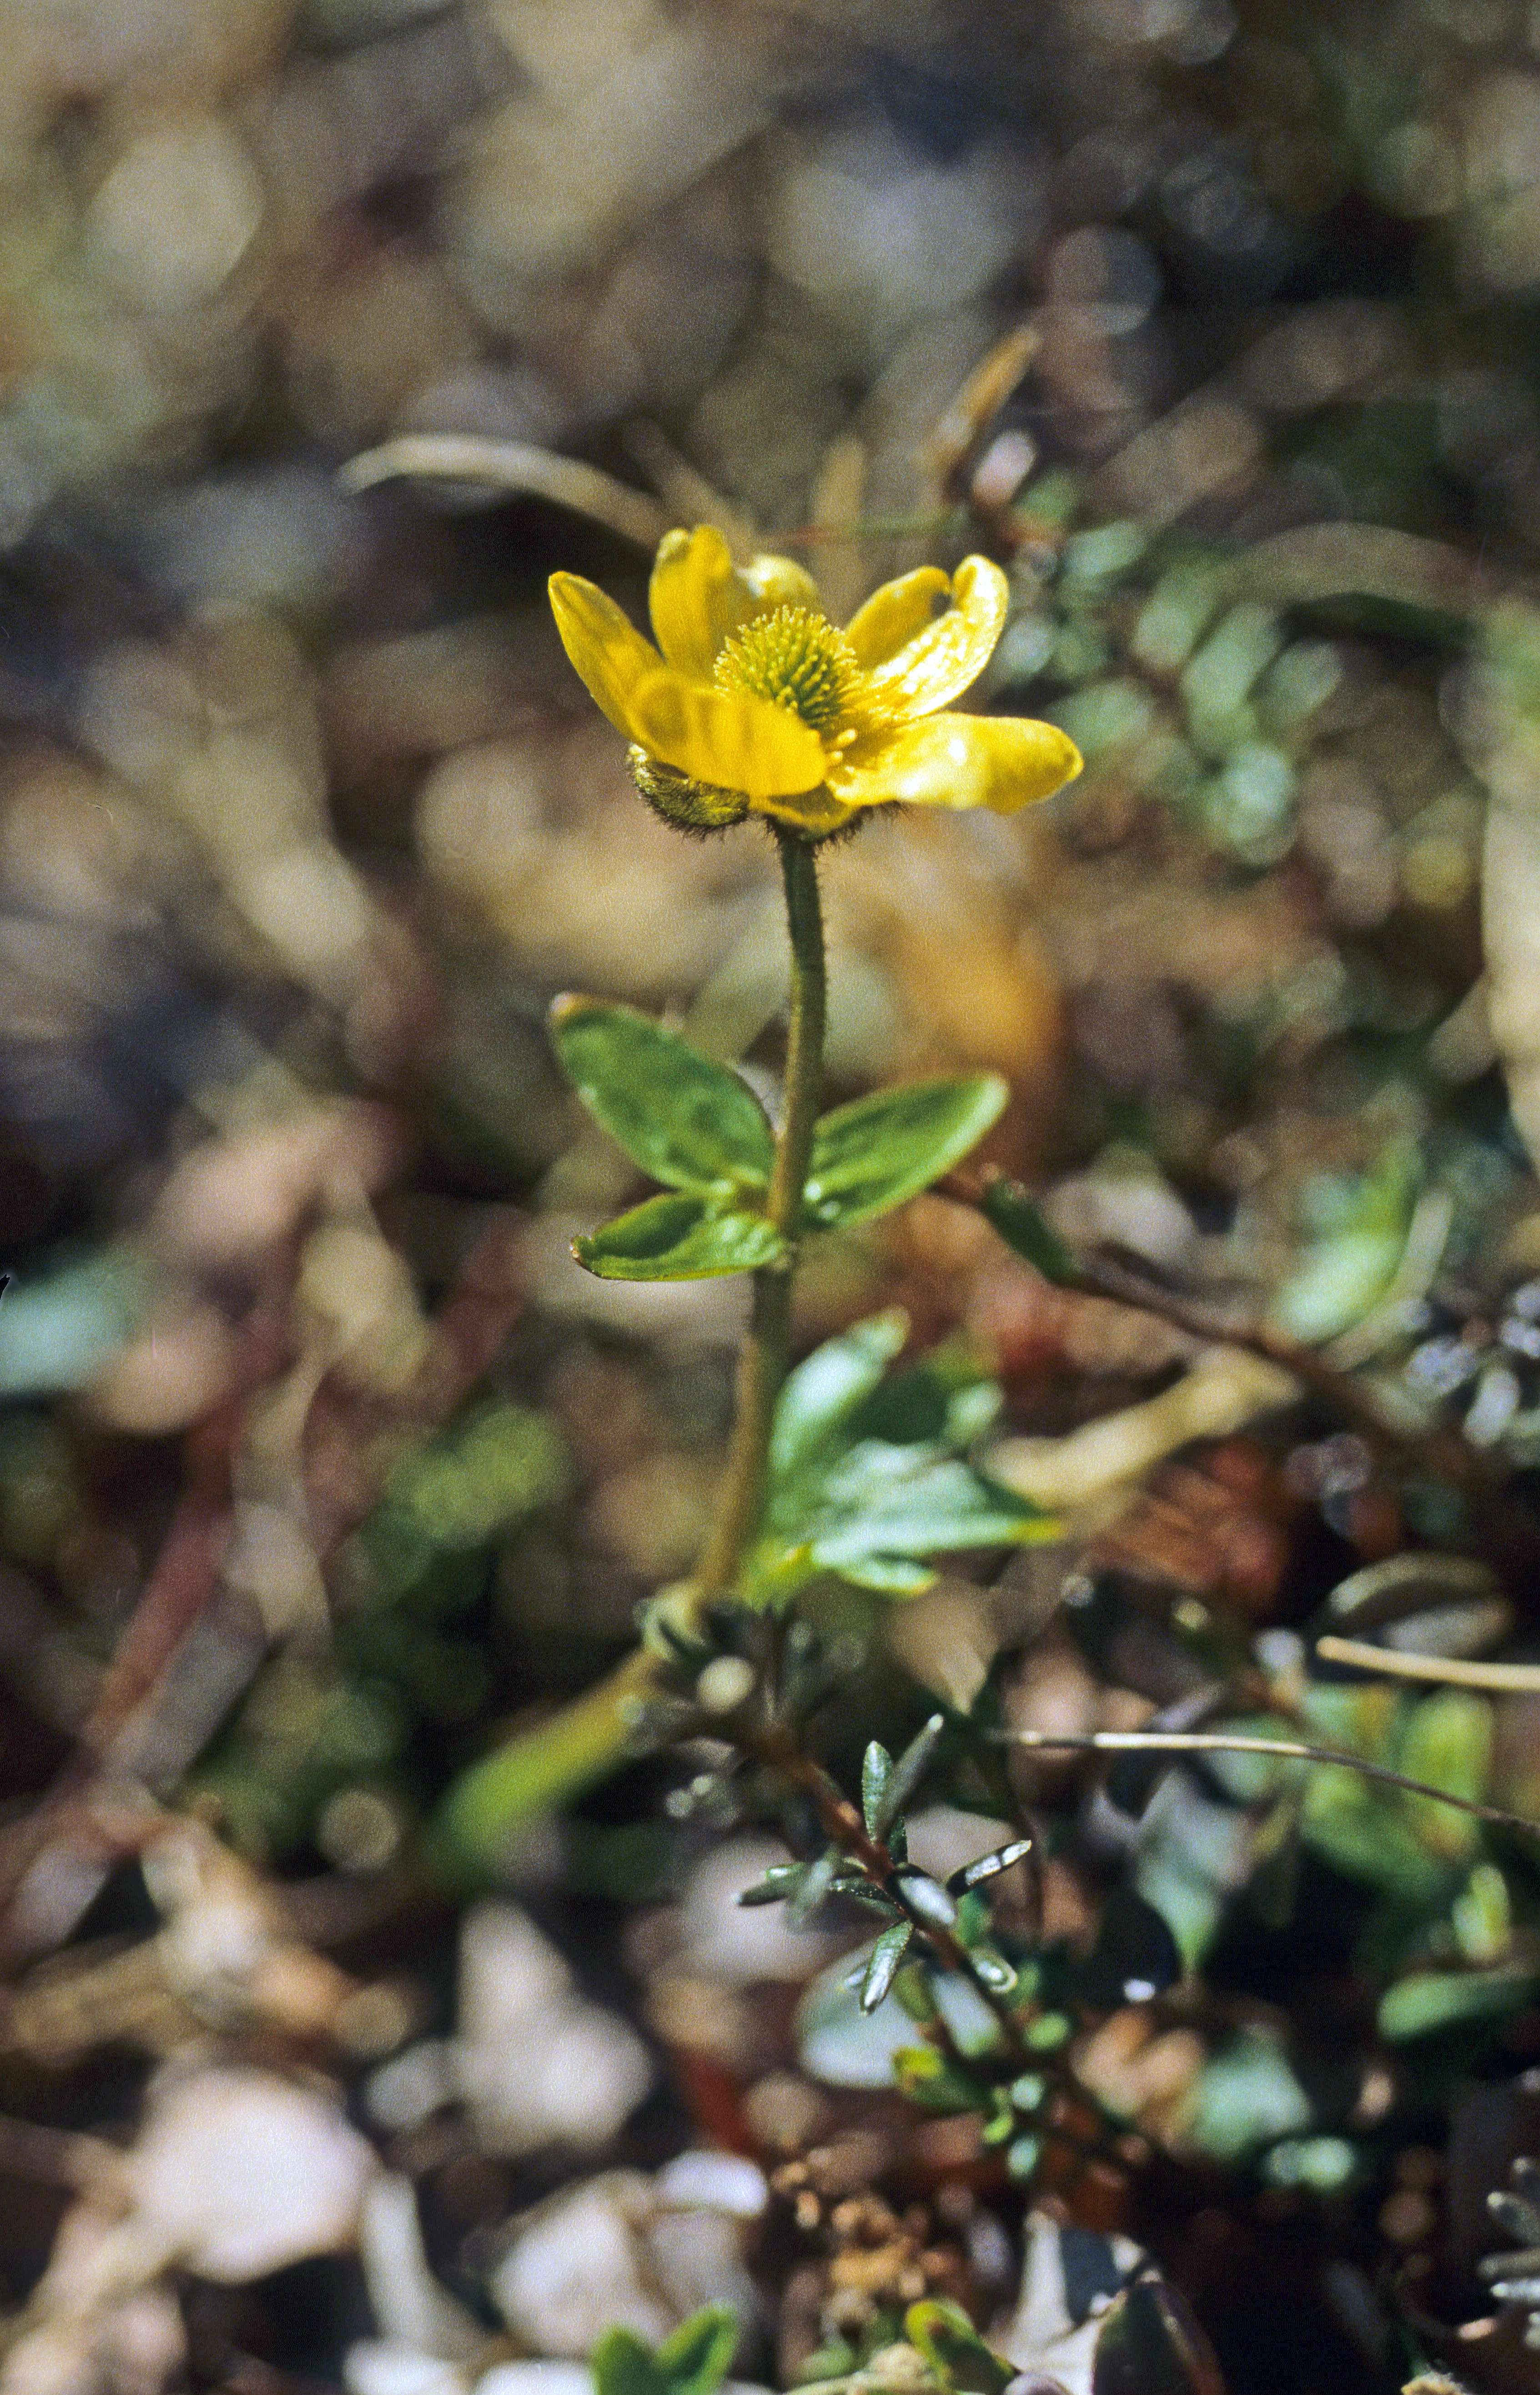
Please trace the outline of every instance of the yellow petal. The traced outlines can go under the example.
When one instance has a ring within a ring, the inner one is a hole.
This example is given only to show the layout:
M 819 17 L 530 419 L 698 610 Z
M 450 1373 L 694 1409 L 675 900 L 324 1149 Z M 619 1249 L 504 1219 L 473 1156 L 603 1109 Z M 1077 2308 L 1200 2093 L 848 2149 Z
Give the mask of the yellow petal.
M 609 596 L 585 578 L 559 572 L 550 578 L 549 595 L 558 631 L 570 661 L 600 708 L 617 728 L 635 738 L 630 702 L 639 683 L 661 670 L 661 659 Z
M 933 622 L 949 593 L 949 578 L 940 568 L 925 565 L 880 587 L 856 612 L 845 628 L 845 636 L 862 668 L 869 670 L 883 664 Z
M 780 605 L 803 606 L 819 614 L 826 612 L 816 585 L 811 575 L 796 561 L 772 553 L 757 554 L 742 571 L 740 579 L 752 597 L 748 614 L 760 614 Z
M 768 799 L 756 802 L 754 812 L 800 829 L 819 839 L 846 826 L 857 810 L 837 800 L 826 785 L 814 789 L 781 799 Z
M 952 605 L 869 674 L 865 697 L 870 709 L 902 721 L 929 714 L 948 705 L 975 680 L 991 655 L 1004 624 L 1009 591 L 1004 575 L 989 561 L 976 556 L 963 560 L 952 580 Z
M 725 639 L 752 610 L 753 600 L 735 569 L 725 539 L 713 525 L 669 532 L 657 549 L 649 587 L 649 607 L 655 637 L 666 661 L 682 673 L 709 682 L 716 655 Z
M 745 692 L 724 692 L 692 681 L 661 666 L 628 694 L 626 730 L 648 753 L 695 779 L 744 793 L 756 801 L 788 797 L 816 788 L 825 779 L 826 756 L 817 734 L 791 712 Z
M 829 770 L 829 783 L 836 798 L 850 808 L 898 801 L 961 809 L 980 806 L 1007 814 L 1051 795 L 1081 772 L 1082 761 L 1073 742 L 1054 725 L 1033 720 L 947 713 L 901 725 L 885 736 L 870 737 Z

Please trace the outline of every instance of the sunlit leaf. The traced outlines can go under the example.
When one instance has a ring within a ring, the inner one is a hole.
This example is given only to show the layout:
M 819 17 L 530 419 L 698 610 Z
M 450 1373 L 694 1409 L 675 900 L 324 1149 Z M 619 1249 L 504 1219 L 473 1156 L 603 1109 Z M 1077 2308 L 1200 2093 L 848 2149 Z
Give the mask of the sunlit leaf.
M 883 1833 L 877 1825 L 882 1816 L 883 1801 L 893 1775 L 893 1759 L 887 1749 L 873 1740 L 866 1749 L 862 1772 L 862 1800 L 864 1819 L 869 1835 L 876 1837 Z
M 983 1075 L 912 1083 L 876 1092 L 824 1116 L 815 1133 L 804 1195 L 805 1220 L 816 1228 L 843 1227 L 876 1217 L 911 1198 L 958 1163 L 998 1118 L 1009 1097 L 1008 1085 L 998 1076 Z
M 869 1824 L 872 1837 L 883 1838 L 895 1819 L 907 1809 L 933 1758 L 946 1729 L 945 1717 L 938 1713 L 929 1718 L 891 1767 L 890 1776 L 877 1806 L 873 1822 Z
M 697 1194 L 663 1195 L 643 1202 L 588 1237 L 572 1242 L 577 1261 L 600 1278 L 634 1281 L 680 1280 L 725 1276 L 757 1269 L 784 1254 L 784 1242 L 766 1218 Z
M 858 1999 L 862 2013 L 872 2013 L 887 1995 L 909 1946 L 912 1933 L 909 1923 L 897 1922 L 879 1938 L 864 1970 Z
M 736 1185 L 760 1190 L 767 1185 L 774 1164 L 774 1137 L 766 1116 L 753 1093 L 735 1073 L 701 1055 L 682 1039 L 635 1011 L 575 996 L 557 999 L 551 1015 L 551 1036 L 564 1068 L 589 1110 L 644 1171 L 669 1186 L 694 1192 Z
M 949 2384 L 962 2395 L 1001 2395 L 1016 2375 L 1016 2365 L 1002 2359 L 987 2345 L 958 2304 L 933 2297 L 912 2305 L 904 2316 L 905 2335 Z
M 878 1386 L 887 1367 L 902 1349 L 909 1333 L 908 1317 L 894 1309 L 861 1321 L 846 1332 L 823 1343 L 789 1375 L 777 1401 L 770 1453 L 770 1469 L 778 1477 L 788 1477 L 828 1440 Z

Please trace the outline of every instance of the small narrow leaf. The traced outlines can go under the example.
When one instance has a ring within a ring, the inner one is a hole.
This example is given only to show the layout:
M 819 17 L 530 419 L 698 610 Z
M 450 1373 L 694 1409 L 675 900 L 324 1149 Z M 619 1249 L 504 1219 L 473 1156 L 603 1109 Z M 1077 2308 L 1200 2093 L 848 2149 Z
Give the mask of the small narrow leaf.
M 1082 1277 L 1077 1259 L 1022 1184 L 1002 1175 L 989 1180 L 981 1197 L 981 1211 L 1006 1243 L 1045 1278 L 1057 1285 L 1073 1286 Z
M 868 2014 L 872 2013 L 887 1995 L 911 1938 L 911 1926 L 906 1922 L 897 1922 L 878 1938 L 865 1967 L 859 1996 L 860 2010 Z
M 873 1218 L 906 1201 L 960 1162 L 996 1120 L 1010 1097 L 1007 1084 L 997 1075 L 982 1075 L 910 1083 L 877 1092 L 828 1113 L 816 1126 L 805 1187 L 803 1214 L 810 1228 L 843 1227 Z
M 689 2317 L 658 2346 L 652 2359 L 670 2395 L 713 2395 L 725 2375 L 741 2332 L 737 2314 L 724 2304 L 708 2305 Z
M 863 1762 L 862 1778 L 862 1801 L 865 1824 L 869 1835 L 876 1839 L 883 1833 L 877 1825 L 882 1817 L 884 1799 L 892 1780 L 894 1767 L 892 1756 L 879 1741 L 872 1740 L 867 1748 Z
M 591 1236 L 573 1241 L 574 1257 L 600 1278 L 632 1281 L 683 1280 L 724 1276 L 757 1269 L 778 1259 L 785 1252 L 784 1243 L 768 1220 L 699 1196 L 680 1194 L 652 1198 L 606 1224 Z
M 1034 1841 L 1029 1836 L 1011 1842 L 979 1858 L 950 1875 L 947 1883 L 949 1892 L 959 1897 L 1007 1871 L 1032 1852 Z
M 758 1190 L 767 1186 L 774 1164 L 774 1134 L 754 1093 L 735 1073 L 701 1055 L 683 1039 L 631 1009 L 570 996 L 556 999 L 551 1013 L 551 1037 L 564 1068 L 590 1112 L 647 1174 L 670 1186 L 697 1192 L 734 1184 Z
M 829 1894 L 837 1895 L 889 1920 L 898 1915 L 900 1909 L 890 1897 L 868 1880 L 853 1878 L 837 1880 L 831 1884 Z
M 938 1713 L 930 1717 L 890 1770 L 886 1784 L 868 1822 L 869 1833 L 874 1839 L 883 1839 L 896 1818 L 906 1810 L 936 1753 L 946 1728 L 945 1716 Z
M 736 1901 L 741 1907 L 755 1907 L 786 1900 L 796 1894 L 805 1878 L 809 1868 L 805 1862 L 771 1866 L 761 1880 L 739 1892 Z
M 900 1873 L 897 1885 L 902 1899 L 912 1913 L 927 1925 L 949 1929 L 955 1925 L 958 1911 L 957 1904 L 943 1886 L 928 1874 L 917 1869 L 909 1869 Z
M 786 1919 L 793 1927 L 804 1926 L 829 1895 L 840 1870 L 842 1859 L 837 1849 L 830 1847 L 809 1866 L 800 1887 L 788 1901 Z

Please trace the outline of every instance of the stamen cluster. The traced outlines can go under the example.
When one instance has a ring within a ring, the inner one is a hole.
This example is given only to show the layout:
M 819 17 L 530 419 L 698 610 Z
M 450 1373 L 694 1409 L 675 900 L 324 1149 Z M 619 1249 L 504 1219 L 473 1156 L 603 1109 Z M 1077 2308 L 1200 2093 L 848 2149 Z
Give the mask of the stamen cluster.
M 716 662 L 716 681 L 724 690 L 744 690 L 788 709 L 817 731 L 828 730 L 843 714 L 860 672 L 854 653 L 843 633 L 817 612 L 803 606 L 784 604 L 750 621 L 726 639 Z

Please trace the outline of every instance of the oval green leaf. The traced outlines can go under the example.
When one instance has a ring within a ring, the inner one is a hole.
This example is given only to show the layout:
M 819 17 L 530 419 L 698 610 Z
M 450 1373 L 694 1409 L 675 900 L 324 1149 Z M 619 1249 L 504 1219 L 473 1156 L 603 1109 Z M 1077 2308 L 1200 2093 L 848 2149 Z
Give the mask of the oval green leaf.
M 604 1279 L 640 1281 L 678 1280 L 725 1276 L 753 1270 L 777 1261 L 785 1251 L 783 1240 L 766 1219 L 696 1194 L 655 1197 L 610 1222 L 591 1236 L 573 1241 L 573 1255 L 586 1269 Z
M 1009 1098 L 1008 1085 L 997 1075 L 981 1075 L 915 1082 L 883 1091 L 830 1112 L 816 1125 L 804 1192 L 803 1219 L 808 1228 L 841 1228 L 870 1219 L 904 1203 L 958 1163 L 998 1118 Z
M 699 1192 L 733 1184 L 760 1190 L 768 1184 L 774 1162 L 774 1137 L 768 1119 L 754 1094 L 735 1073 L 697 1053 L 688 1043 L 631 1009 L 568 995 L 556 1000 L 551 1012 L 551 1036 L 562 1065 L 589 1111 L 646 1174 L 670 1187 Z

